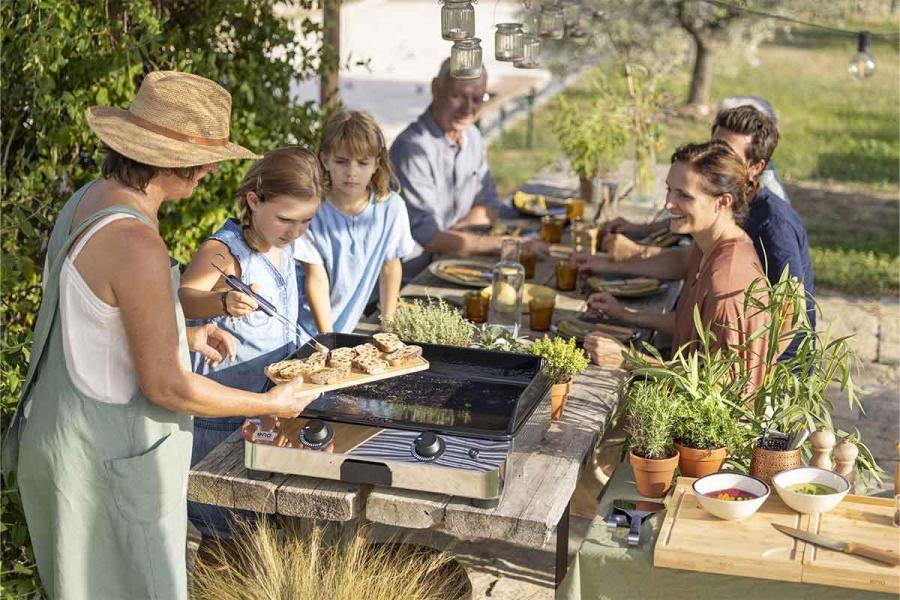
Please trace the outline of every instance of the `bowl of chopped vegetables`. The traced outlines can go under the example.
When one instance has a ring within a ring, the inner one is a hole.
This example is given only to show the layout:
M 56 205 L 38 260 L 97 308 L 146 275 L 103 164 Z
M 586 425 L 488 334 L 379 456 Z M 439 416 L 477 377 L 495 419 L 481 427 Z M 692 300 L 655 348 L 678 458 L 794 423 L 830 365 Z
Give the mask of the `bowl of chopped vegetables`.
M 715 516 L 724 520 L 738 520 L 748 517 L 756 512 L 769 496 L 771 491 L 768 485 L 761 480 L 751 476 L 735 472 L 725 471 L 720 471 L 695 480 L 692 486 L 700 506 L 705 510 Z
M 779 473 L 773 477 L 772 482 L 779 496 L 789 507 L 800 513 L 806 514 L 827 512 L 839 504 L 850 490 L 850 481 L 838 474 L 828 470 L 816 467 L 799 467 Z

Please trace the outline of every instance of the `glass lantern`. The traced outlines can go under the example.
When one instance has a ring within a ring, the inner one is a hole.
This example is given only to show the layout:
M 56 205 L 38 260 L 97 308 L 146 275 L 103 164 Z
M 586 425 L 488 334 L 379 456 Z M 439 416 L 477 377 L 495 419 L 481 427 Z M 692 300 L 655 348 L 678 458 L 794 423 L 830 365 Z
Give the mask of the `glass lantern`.
M 497 25 L 497 29 L 495 35 L 495 59 L 499 61 L 508 62 L 514 62 L 523 59 L 523 44 L 525 35 L 521 24 L 517 23 L 503 23 Z
M 470 0 L 443 0 L 443 4 L 441 12 L 441 31 L 443 39 L 453 41 L 471 38 L 475 35 L 475 14 L 473 4 Z
M 562 9 L 558 6 L 552 4 L 542 6 L 538 21 L 538 31 L 540 36 L 556 40 L 563 39 L 565 32 L 565 23 Z
M 536 35 L 530 34 L 525 34 L 523 44 L 523 56 L 521 60 L 514 63 L 514 67 L 525 69 L 537 68 L 539 66 L 538 59 L 540 48 L 540 40 Z
M 457 79 L 471 79 L 481 77 L 482 73 L 482 50 L 479 37 L 470 39 L 458 40 L 451 46 L 450 65 L 451 76 Z

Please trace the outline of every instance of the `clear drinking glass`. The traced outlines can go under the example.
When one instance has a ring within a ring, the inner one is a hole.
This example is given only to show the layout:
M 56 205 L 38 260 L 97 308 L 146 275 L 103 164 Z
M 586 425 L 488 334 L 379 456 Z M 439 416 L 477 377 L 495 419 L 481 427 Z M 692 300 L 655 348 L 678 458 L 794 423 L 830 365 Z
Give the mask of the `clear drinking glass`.
M 493 268 L 492 289 L 488 320 L 488 324 L 500 326 L 516 335 L 521 325 L 521 320 L 525 274 L 524 268 L 519 262 L 519 241 L 510 239 L 502 241 L 500 261 Z
M 524 51 L 523 46 L 525 36 L 522 25 L 518 23 L 502 23 L 497 25 L 497 29 L 495 35 L 495 59 L 499 61 L 510 62 L 522 60 Z
M 446 40 L 458 40 L 472 38 L 475 33 L 475 14 L 473 5 L 470 0 L 444 0 L 441 12 L 441 26 L 442 38 Z
M 451 48 L 450 65 L 451 74 L 454 78 L 461 79 L 471 79 L 481 77 L 482 73 L 482 50 L 479 37 L 455 41 Z

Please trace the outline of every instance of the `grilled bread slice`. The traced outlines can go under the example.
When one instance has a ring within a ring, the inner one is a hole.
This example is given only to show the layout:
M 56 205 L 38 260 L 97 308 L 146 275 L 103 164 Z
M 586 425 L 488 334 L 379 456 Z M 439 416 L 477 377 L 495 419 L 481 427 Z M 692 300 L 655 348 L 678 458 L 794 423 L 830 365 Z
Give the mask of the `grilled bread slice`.
M 353 349 L 349 347 L 342 347 L 331 350 L 328 360 L 328 366 L 335 366 L 335 363 L 347 363 L 351 362 L 355 355 L 355 353 Z
M 316 370 L 303 359 L 292 359 L 274 363 L 266 367 L 266 375 L 276 383 L 280 384 L 289 382 L 307 376 Z
M 404 347 L 403 343 L 396 334 L 390 333 L 378 333 L 372 336 L 375 343 L 381 351 L 388 353 L 394 352 Z
M 320 370 L 314 373 L 309 376 L 309 381 L 314 384 L 325 385 L 338 382 L 346 377 L 350 374 L 350 368 L 348 364 L 346 367 L 333 367 Z
M 381 373 L 387 370 L 389 366 L 387 362 L 380 357 L 370 356 L 360 356 L 353 361 L 353 365 L 367 374 L 374 374 Z
M 355 354 L 356 358 L 366 357 L 370 357 L 377 358 L 381 356 L 381 351 L 374 345 L 370 343 L 365 343 L 353 347 Z
M 384 358 L 391 367 L 399 367 L 408 365 L 418 363 L 422 356 L 422 348 L 419 346 L 410 345 L 412 346 L 405 346 L 385 356 Z

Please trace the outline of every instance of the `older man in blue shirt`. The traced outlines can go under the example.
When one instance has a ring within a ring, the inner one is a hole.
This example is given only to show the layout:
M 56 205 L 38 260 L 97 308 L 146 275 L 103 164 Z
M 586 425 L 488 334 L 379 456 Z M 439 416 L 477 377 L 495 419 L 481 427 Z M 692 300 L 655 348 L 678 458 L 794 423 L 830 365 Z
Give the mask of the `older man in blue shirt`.
M 416 243 L 414 251 L 404 260 L 404 279 L 409 280 L 430 263 L 433 254 L 450 254 L 460 256 L 495 254 L 499 252 L 501 240 L 498 236 L 481 235 L 465 230 L 473 226 L 489 225 L 496 217 L 500 203 L 488 165 L 484 140 L 474 123 L 484 100 L 486 85 L 486 73 L 475 79 L 456 79 L 450 75 L 449 60 L 445 60 L 432 84 L 432 104 L 396 138 L 390 150 L 390 156 L 402 188 L 401 194 L 407 205 L 412 235 Z

